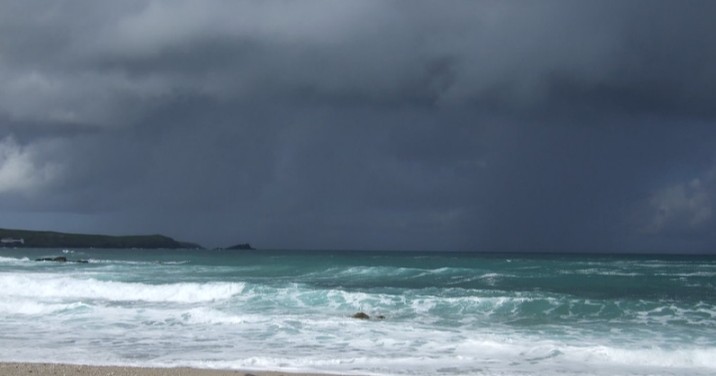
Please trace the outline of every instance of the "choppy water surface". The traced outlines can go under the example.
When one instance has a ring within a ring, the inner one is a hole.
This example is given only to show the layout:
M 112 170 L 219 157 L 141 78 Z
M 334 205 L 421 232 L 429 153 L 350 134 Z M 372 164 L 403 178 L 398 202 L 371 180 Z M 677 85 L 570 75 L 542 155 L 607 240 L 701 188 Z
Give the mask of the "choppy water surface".
M 703 256 L 609 256 L 372 252 L 225 251 L 0 249 L 0 360 L 218 368 L 273 369 L 371 375 L 537 375 L 554 374 L 587 375 L 716 375 L 716 258 Z M 35 258 L 55 256 L 86 260 L 88 264 L 36 262 Z M 350 316 L 357 311 L 386 316 L 384 320 L 357 321 Z

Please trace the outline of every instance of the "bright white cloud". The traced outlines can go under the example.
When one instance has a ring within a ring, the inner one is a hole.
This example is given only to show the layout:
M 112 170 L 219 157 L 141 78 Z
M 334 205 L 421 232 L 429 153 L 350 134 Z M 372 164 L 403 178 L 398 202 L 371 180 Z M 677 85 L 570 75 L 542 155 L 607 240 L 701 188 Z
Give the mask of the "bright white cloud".
M 38 144 L 27 146 L 21 146 L 12 136 L 8 136 L 0 140 L 0 194 L 13 193 L 19 193 L 25 195 L 30 194 L 34 194 L 53 181 L 61 174 L 61 168 L 59 164 L 41 160 L 38 150 L 44 146 L 52 146 L 48 144 Z

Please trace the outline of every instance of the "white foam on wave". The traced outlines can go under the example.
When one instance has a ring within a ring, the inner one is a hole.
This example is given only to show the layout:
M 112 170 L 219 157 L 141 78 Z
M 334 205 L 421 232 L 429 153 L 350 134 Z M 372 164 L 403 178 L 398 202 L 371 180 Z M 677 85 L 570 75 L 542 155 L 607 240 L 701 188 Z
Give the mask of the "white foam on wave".
M 332 279 L 336 274 L 344 278 L 379 277 L 383 278 L 387 276 L 408 278 L 423 278 L 428 276 L 451 275 L 463 275 L 470 272 L 470 269 L 451 267 L 427 268 L 401 267 L 389 266 L 355 266 L 347 268 L 333 268 L 320 273 L 330 275 Z
M 507 315 L 516 316 L 520 315 L 520 308 L 526 304 L 539 305 L 543 314 L 569 303 L 555 297 L 540 295 L 506 296 L 487 294 L 480 290 L 450 289 L 448 296 L 435 296 L 430 289 L 399 293 L 354 291 L 339 289 L 323 290 L 300 284 L 292 284 L 283 286 L 251 286 L 237 299 L 243 302 L 279 310 L 293 307 L 312 310 L 315 306 L 332 311 L 352 314 L 357 311 L 401 317 L 411 317 L 420 316 L 424 320 L 432 321 L 443 318 L 454 319 L 459 318 L 462 323 L 469 322 L 479 323 L 493 315 L 503 316 Z
M 601 330 L 607 322 L 629 325 L 633 330 L 643 332 L 665 330 L 677 320 L 682 324 L 709 330 L 716 329 L 713 320 L 716 316 L 716 308 L 707 302 L 696 305 L 675 305 L 670 301 L 659 302 L 645 301 L 617 301 L 575 298 L 540 292 L 513 294 L 501 294 L 489 291 L 455 288 L 441 290 L 438 296 L 433 289 L 368 291 L 318 288 L 306 284 L 294 284 L 271 286 L 250 284 L 241 295 L 234 298 L 231 302 L 274 313 L 280 313 L 297 309 L 306 312 L 332 312 L 339 315 L 351 315 L 359 310 L 372 315 L 382 315 L 431 323 L 439 322 L 461 328 L 482 327 L 492 324 L 538 324 L 561 325 L 566 328 L 573 326 L 583 334 Z M 654 324 L 660 324 L 659 329 L 649 327 Z
M 682 321 L 694 325 L 714 327 L 714 318 L 716 318 L 716 307 L 702 303 L 694 305 L 684 306 L 679 306 L 673 303 L 665 302 L 661 305 L 642 309 L 633 313 L 635 317 L 633 321 L 646 325 L 653 325 L 657 324 L 667 326 L 674 321 Z
M 688 271 L 678 272 L 660 273 L 654 274 L 661 277 L 716 277 L 716 271 L 698 271 L 694 272 Z
M 66 276 L 61 276 L 49 274 L 5 274 L 0 276 L 0 298 L 8 301 L 19 298 L 36 299 L 98 299 L 114 301 L 176 302 L 181 303 L 206 302 L 231 298 L 244 290 L 245 284 L 224 282 L 189 283 L 153 284 L 107 281 L 102 281 L 94 279 L 82 279 Z
M 15 359 L 62 361 L 96 361 L 102 359 L 107 363 L 177 367 L 187 365 L 196 367 L 294 371 L 373 375 L 443 375 L 466 374 L 499 375 L 549 375 L 558 372 L 573 375 L 709 375 L 716 371 L 716 350 L 712 347 L 684 347 L 675 351 L 663 348 L 658 341 L 648 337 L 628 348 L 597 338 L 561 339 L 502 326 L 459 328 L 439 327 L 423 320 L 403 319 L 390 315 L 385 321 L 360 321 L 338 313 L 345 307 L 373 302 L 377 308 L 381 304 L 397 304 L 404 296 L 331 290 L 332 299 L 319 305 L 320 311 L 310 310 L 286 299 L 315 299 L 301 294 L 321 294 L 300 285 L 293 285 L 271 291 L 248 289 L 233 299 L 209 304 L 199 300 L 191 304 L 99 304 L 86 311 L 77 319 L 64 317 L 35 320 L 24 325 L 0 325 L 0 329 L 11 329 L 17 341 L 3 346 L 16 345 Z M 42 283 L 66 282 L 68 287 L 83 283 L 108 287 L 119 286 L 123 289 L 152 288 L 152 285 L 113 282 L 119 285 L 107 285 L 101 281 L 65 279 L 39 274 Z M 253 304 L 245 304 L 258 297 L 266 301 L 283 300 L 290 308 L 247 313 Z M 482 298 L 482 304 L 508 303 L 512 298 Z M 31 346 L 38 333 L 48 334 L 42 347 Z M 66 347 L 66 341 L 73 341 L 74 354 L 56 350 Z M 5 279 L 0 277 L 0 302 L 5 300 L 3 294 Z M 48 299 L 64 298 L 68 295 L 48 294 Z M 14 300 L 31 302 L 31 298 L 13 296 Z M 407 298 L 406 309 L 414 309 L 409 302 L 418 302 Z M 424 296 L 424 304 L 431 305 L 429 297 Z M 13 284 L 28 282 L 15 278 Z M 58 303 L 53 309 L 61 309 L 62 304 Z M 23 333 L 38 326 L 37 331 Z M 153 285 L 164 289 L 168 285 Z M 454 302 L 466 302 L 461 297 Z
M 0 300 L 0 312 L 4 315 L 20 314 L 21 315 L 45 315 L 77 309 L 86 306 L 86 305 L 80 302 L 64 303 L 44 303 L 29 299 Z
M 26 257 L 20 258 L 6 257 L 0 256 L 0 263 L 6 263 L 10 264 L 21 263 L 29 262 L 31 260 L 30 259 Z
M 425 270 L 413 268 L 401 267 L 377 266 L 356 266 L 345 269 L 341 268 L 328 269 L 325 273 L 331 276 L 332 278 L 336 275 L 346 278 L 366 277 L 370 278 L 379 277 L 383 277 L 387 275 L 408 277 L 418 275 L 425 273 Z
M 668 368 L 687 369 L 691 368 L 716 370 L 716 348 L 700 348 L 664 349 L 651 347 L 637 348 L 621 348 L 605 346 L 590 346 L 578 347 L 574 346 L 568 349 L 568 354 L 576 361 L 598 364 L 606 364 L 614 366 L 640 366 L 646 368 Z
M 578 275 L 601 276 L 609 276 L 626 277 L 630 277 L 643 276 L 643 273 L 635 272 L 628 272 L 616 270 L 597 268 L 591 268 L 587 269 L 565 270 L 558 271 L 559 274 L 566 275 Z
M 399 289 L 395 288 L 347 289 L 302 283 L 262 282 L 218 282 L 153 284 L 92 279 L 71 268 L 56 268 L 60 274 L 50 274 L 42 267 L 43 273 L 0 273 L 0 315 L 10 319 L 0 321 L 0 360 L 100 362 L 118 364 L 276 370 L 371 375 L 551 375 L 557 373 L 576 375 L 716 375 L 716 352 L 712 341 L 673 343 L 674 336 L 659 329 L 602 333 L 562 319 L 572 313 L 572 305 L 595 307 L 583 315 L 587 323 L 607 321 L 596 313 L 605 302 L 589 301 L 540 292 L 507 293 L 503 291 L 454 288 Z M 642 312 L 652 321 L 696 314 L 695 320 L 707 322 L 715 317 L 712 304 L 706 301 L 695 306 L 650 305 L 624 308 Z M 514 318 L 549 315 L 560 319 L 547 325 L 513 325 L 504 322 Z M 386 314 L 386 320 L 355 320 L 349 316 L 360 309 L 372 314 Z M 155 268 L 136 268 L 144 274 L 134 276 L 156 281 Z M 501 278 L 503 274 L 476 274 L 476 278 Z M 420 275 L 420 270 L 403 269 L 405 276 Z M 704 337 L 712 337 L 715 327 L 706 327 Z M 363 269 L 369 275 L 376 270 Z
M 396 340 L 384 346 L 369 333 L 363 336 L 364 345 L 355 340 L 345 351 L 331 350 L 327 346 L 321 351 L 303 354 L 264 349 L 260 352 L 244 350 L 231 359 L 215 359 L 210 360 L 188 357 L 161 364 L 165 366 L 179 365 L 206 368 L 264 370 L 279 370 L 289 372 L 314 372 L 344 374 L 383 375 L 443 375 L 466 374 L 497 375 L 546 375 L 557 374 L 607 376 L 618 375 L 650 376 L 661 375 L 711 375 L 715 369 L 716 352 L 712 349 L 692 349 L 669 351 L 656 349 L 634 350 L 601 346 L 581 346 L 553 341 L 511 341 L 506 338 L 497 338 L 487 335 L 488 339 L 478 340 L 451 337 L 455 342 L 451 343 L 439 332 L 421 347 L 410 346 L 418 339 Z M 300 342 L 306 346 L 312 346 L 310 338 L 301 337 Z M 417 332 L 414 336 L 429 334 Z M 376 346 L 374 350 L 370 351 L 370 346 Z
M 205 307 L 198 307 L 189 310 L 181 315 L 182 319 L 188 323 L 193 324 L 241 324 L 251 320 L 252 319 L 240 315 L 227 313 L 219 311 L 218 310 Z

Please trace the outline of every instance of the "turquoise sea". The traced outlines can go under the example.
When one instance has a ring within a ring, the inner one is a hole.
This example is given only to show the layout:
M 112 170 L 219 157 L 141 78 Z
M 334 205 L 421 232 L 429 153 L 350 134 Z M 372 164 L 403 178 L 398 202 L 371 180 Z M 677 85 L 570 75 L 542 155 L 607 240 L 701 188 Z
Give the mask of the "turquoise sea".
M 716 256 L 493 254 L 434 252 L 140 250 L 0 249 L 0 361 L 52 362 L 172 367 L 177 366 L 230 369 L 301 371 L 371 375 L 716 375 Z M 58 256 L 89 263 L 36 262 L 36 258 Z M 350 317 L 360 310 L 374 317 L 369 321 Z

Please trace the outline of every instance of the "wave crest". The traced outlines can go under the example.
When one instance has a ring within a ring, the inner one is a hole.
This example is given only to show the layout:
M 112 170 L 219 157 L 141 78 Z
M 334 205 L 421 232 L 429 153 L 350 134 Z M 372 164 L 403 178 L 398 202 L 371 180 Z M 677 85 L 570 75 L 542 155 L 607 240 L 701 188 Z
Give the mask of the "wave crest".
M 228 299 L 235 295 L 242 293 L 245 287 L 244 283 L 219 282 L 193 283 L 149 284 L 134 282 L 103 281 L 94 279 L 82 279 L 62 276 L 38 274 L 32 275 L 11 275 L 0 275 L 0 299 L 23 298 L 58 299 L 76 299 L 122 301 L 166 302 L 183 303 L 207 302 Z

